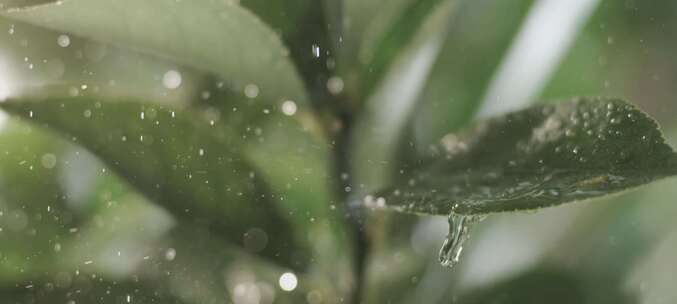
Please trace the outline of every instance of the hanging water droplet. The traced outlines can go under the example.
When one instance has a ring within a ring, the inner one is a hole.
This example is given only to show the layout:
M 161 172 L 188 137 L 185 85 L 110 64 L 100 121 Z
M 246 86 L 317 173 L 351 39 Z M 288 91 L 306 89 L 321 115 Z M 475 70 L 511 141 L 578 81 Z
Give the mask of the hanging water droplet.
M 461 253 L 463 249 L 463 244 L 469 237 L 469 231 L 470 225 L 482 219 L 477 216 L 469 216 L 451 213 L 448 219 L 449 225 L 449 231 L 439 253 L 439 261 L 441 265 L 450 268 L 456 265 L 459 261 Z

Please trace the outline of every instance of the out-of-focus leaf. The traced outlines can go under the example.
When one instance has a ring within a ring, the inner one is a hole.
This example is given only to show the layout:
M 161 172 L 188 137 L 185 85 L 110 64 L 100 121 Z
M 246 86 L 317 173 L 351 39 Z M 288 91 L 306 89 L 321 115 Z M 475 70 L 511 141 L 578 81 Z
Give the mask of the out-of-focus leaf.
M 58 161 L 63 148 L 44 134 L 39 134 L 27 126 L 8 122 L 0 136 L 0 285 L 8 286 L 18 281 L 31 280 L 49 273 L 59 268 L 53 257 L 55 244 L 59 242 L 58 238 L 68 236 L 70 227 L 76 227 L 79 220 L 77 213 L 65 207 L 64 193 L 57 181 L 62 163 Z
M 250 10 L 264 21 L 275 31 L 281 33 L 283 38 L 292 37 L 303 27 L 302 19 L 308 11 L 309 5 L 314 1 L 308 0 L 296 0 L 273 2 L 262 0 L 240 0 L 239 4 Z M 321 12 L 313 12 L 317 14 Z
M 13 288 L 6 288 L 0 289 L 0 293 L 4 303 L 15 304 L 43 303 L 48 304 L 75 303 L 160 303 L 177 304 L 188 303 L 171 296 L 168 288 L 162 288 L 151 282 L 140 282 L 131 280 L 121 281 L 109 281 L 83 275 L 68 275 L 68 280 L 64 274 L 62 281 L 53 282 L 47 280 Z
M 412 141 L 421 149 L 426 149 L 444 134 L 462 127 L 470 122 L 481 104 L 483 95 L 488 86 L 497 67 L 523 23 L 534 0 L 523 0 L 507 2 L 499 0 L 489 1 L 465 1 L 457 5 L 456 19 L 452 20 L 449 32 L 418 99 L 416 112 L 412 114 Z
M 337 46 L 329 32 L 336 32 L 338 24 L 331 24 L 328 14 L 340 14 L 340 11 L 333 11 L 324 7 L 338 0 L 299 0 L 277 1 L 273 2 L 265 0 L 243 0 L 240 4 L 256 13 L 275 30 L 279 32 L 285 44 L 289 49 L 289 56 L 298 69 L 300 76 L 304 80 L 309 98 L 316 110 L 331 110 L 338 105 L 328 101 L 332 100 L 327 87 L 327 82 L 330 77 L 330 71 L 334 69 L 335 63 L 334 51 Z
M 131 200 L 123 199 L 113 206 L 102 211 L 82 229 L 80 237 L 69 243 L 62 254 L 68 259 L 81 261 L 72 268 L 78 269 L 81 275 L 95 275 L 109 281 L 125 281 L 131 278 L 141 282 L 153 282 L 158 291 L 166 290 L 168 294 L 187 303 L 214 303 L 241 302 L 245 299 L 258 298 L 265 303 L 297 303 L 305 299 L 306 285 L 310 288 L 327 288 L 299 274 L 299 287 L 292 293 L 277 293 L 275 286 L 281 274 L 290 271 L 248 254 L 244 251 L 223 242 L 221 238 L 201 226 L 188 223 L 178 223 L 164 237 L 145 243 L 130 243 L 129 234 L 142 229 L 145 234 L 152 234 L 156 227 L 147 223 L 149 213 L 153 208 L 137 197 L 133 196 Z
M 260 96 L 271 102 L 288 99 L 304 103 L 306 98 L 303 85 L 287 56 L 288 52 L 281 43 L 277 35 L 252 14 L 234 2 L 214 0 L 184 1 L 168 1 L 156 0 L 140 2 L 129 0 L 120 1 L 106 0 L 88 1 L 70 0 L 57 4 L 40 6 L 33 9 L 2 13 L 5 17 L 125 47 L 132 48 L 171 58 L 183 63 L 221 76 L 233 90 L 241 92 L 247 87 L 248 94 Z
M 171 303 L 177 299 L 186 303 L 210 303 L 239 302 L 244 298 L 260 297 L 262 302 L 269 303 L 273 298 L 280 303 L 298 303 L 305 298 L 305 287 L 322 290 L 327 298 L 332 294 L 328 286 L 298 274 L 300 284 L 295 293 L 276 293 L 275 285 L 280 275 L 290 270 L 276 266 L 229 245 L 202 226 L 184 222 L 175 223 L 163 210 L 130 191 L 108 170 L 81 150 L 51 134 L 29 124 L 12 119 L 0 132 L 0 240 L 0 298 L 7 303 L 66 303 L 70 300 L 90 302 L 94 299 L 124 303 L 128 294 L 132 301 Z M 69 189 L 69 171 L 73 171 L 84 179 L 94 180 L 83 188 L 85 202 L 78 202 L 80 195 Z
M 571 303 L 636 303 L 636 299 L 631 294 L 627 294 L 618 289 L 596 288 L 596 286 L 587 287 L 582 279 L 574 274 L 556 270 L 536 269 L 496 284 L 465 293 L 458 297 L 454 296 L 460 303 L 481 304 L 517 304 L 556 303 L 566 304 Z M 609 302 L 594 302 L 594 293 L 607 293 Z M 448 303 L 442 301 L 439 303 Z
M 421 27 L 436 10 L 445 10 L 448 3 L 442 0 L 411 1 L 407 0 L 392 1 L 386 5 L 378 1 L 367 1 L 351 0 L 345 2 L 345 26 L 346 30 L 343 38 L 341 59 L 339 68 L 347 81 L 348 89 L 353 91 L 351 95 L 358 99 L 363 99 L 368 96 L 374 86 L 379 82 L 389 66 L 412 41 Z M 437 27 L 437 31 L 443 33 L 447 32 L 447 25 Z
M 521 109 L 534 101 L 552 75 L 584 25 L 588 22 L 588 18 L 601 0 L 574 0 L 565 2 L 555 1 L 537 1 L 530 10 L 522 28 L 493 76 L 490 84 L 486 89 L 478 115 L 483 118 Z
M 599 96 L 611 95 L 630 100 L 634 100 L 656 119 L 665 124 L 673 122 L 677 109 L 671 101 L 677 93 L 677 86 L 669 85 L 666 79 L 674 79 L 674 72 L 677 68 L 677 61 L 673 55 L 677 40 L 671 39 L 677 32 L 677 2 L 665 1 L 646 3 L 638 0 L 628 3 L 609 1 L 603 1 L 587 26 L 570 51 L 539 99 L 546 100 L 576 95 Z
M 419 169 L 408 172 L 400 183 L 365 200 L 371 206 L 388 207 L 399 211 L 437 215 L 460 214 L 477 214 L 534 209 L 602 196 L 636 187 L 677 173 L 677 157 L 671 147 L 665 143 L 656 123 L 644 113 L 624 101 L 608 99 L 591 100 L 583 99 L 552 105 L 534 107 L 482 122 L 458 136 L 450 134 L 442 138 L 438 153 Z
M 159 103 L 167 103 L 180 104 L 200 100 L 197 84 L 203 74 L 190 68 L 182 67 L 168 60 L 86 39 L 79 37 L 0 17 L 0 28 L 9 29 L 0 33 L 0 62 L 2 85 L 7 91 L 0 94 L 12 96 L 25 94 L 47 85 L 70 86 L 68 94 L 77 95 L 91 93 L 104 94 L 108 96 L 133 96 L 138 98 L 149 99 Z M 164 74 L 171 75 L 171 71 L 179 72 L 181 79 L 179 87 L 168 88 L 163 82 Z
M 89 98 L 50 98 L 46 100 L 10 100 L 1 105 L 3 109 L 44 126 L 58 130 L 67 135 L 75 142 L 86 147 L 148 197 L 166 208 L 178 218 L 205 224 L 237 244 L 241 243 L 246 232 L 254 228 L 264 230 L 268 235 L 264 248 L 258 248 L 261 254 L 289 266 L 296 266 L 303 263 L 302 253 L 296 245 L 286 221 L 279 214 L 273 198 L 268 195 L 256 173 L 239 155 L 240 141 L 238 135 L 219 125 L 214 126 L 204 118 L 187 111 L 177 112 L 163 107 L 125 100 L 103 102 Z
M 297 120 L 278 114 L 271 113 L 267 118 L 255 127 L 261 134 L 247 143 L 243 149 L 247 159 L 257 170 L 276 197 L 277 202 L 286 212 L 286 216 L 294 226 L 299 239 L 308 239 L 313 253 L 313 262 L 309 271 L 314 271 L 318 276 L 322 276 L 338 290 L 345 290 L 349 284 L 351 256 L 344 253 L 351 252 L 351 240 L 344 224 L 344 215 L 337 206 L 342 203 L 333 194 L 328 173 L 330 164 L 330 145 L 322 138 L 305 129 Z M 296 113 L 297 116 L 308 115 L 303 113 Z
M 430 70 L 438 54 L 446 31 L 439 28 L 445 26 L 453 13 L 452 2 L 444 2 L 440 9 L 423 23 L 416 36 L 399 55 L 393 63 L 385 77 L 366 102 L 365 107 L 354 128 L 353 145 L 353 160 L 354 182 L 361 184 L 367 189 L 372 190 L 390 182 L 389 179 L 395 165 L 394 159 L 398 151 L 397 147 L 403 138 L 402 133 L 416 104 L 417 98 L 424 85 Z
M 414 38 L 419 29 L 432 14 L 437 10 L 447 10 L 449 9 L 443 0 L 425 0 L 423 1 L 409 1 L 387 30 L 377 40 L 376 44 L 372 49 L 367 45 L 363 51 L 364 58 L 367 62 L 363 69 L 362 74 L 364 77 L 362 81 L 363 87 L 362 91 L 366 92 L 370 92 L 377 82 L 381 80 L 382 76 L 397 56 Z M 438 28 L 438 32 L 446 33 L 448 27 L 446 23 L 442 23 Z
M 297 273 L 299 286 L 292 292 L 281 292 L 277 287 L 280 275 L 291 270 L 273 265 L 221 242 L 219 237 L 194 225 L 178 225 L 161 244 L 155 246 L 153 252 L 149 253 L 135 273 L 144 280 L 155 282 L 159 281 L 164 282 L 172 295 L 188 303 L 247 303 L 248 299 L 260 299 L 260 303 L 300 303 L 305 299 L 306 293 L 310 290 L 327 288 L 312 279 Z
M 0 0 L 0 10 L 11 10 L 28 9 L 34 6 L 47 4 L 59 1 L 57 0 Z
M 266 119 L 247 127 L 255 135 L 246 144 L 243 150 L 246 158 L 269 187 L 278 205 L 286 211 L 284 215 L 293 225 L 300 240 L 308 240 L 308 245 L 313 255 L 312 261 L 305 273 L 313 282 L 314 288 L 313 295 L 320 293 L 325 302 L 338 301 L 354 287 L 352 268 L 353 257 L 345 252 L 352 252 L 352 239 L 345 225 L 345 215 L 341 205 L 342 201 L 335 197 L 331 182 L 333 178 L 329 174 L 331 146 L 323 137 L 307 128 L 305 123 L 309 118 L 308 113 L 298 112 L 290 117 L 276 111 L 266 115 Z
M 624 281 L 624 287 L 639 292 L 640 303 L 648 303 L 671 302 L 677 300 L 677 292 L 674 287 L 677 285 L 677 280 L 672 270 L 677 269 L 677 265 L 675 264 L 674 253 L 677 252 L 677 231 L 674 230 L 675 226 L 673 220 L 672 225 L 673 230 L 669 232 L 665 231 L 661 241 L 651 247 L 652 251 L 649 254 L 645 255 L 632 272 Z
M 390 1 L 387 6 L 378 1 L 370 1 L 348 0 L 344 2 L 342 7 L 343 11 L 342 26 L 344 31 L 342 38 L 339 65 L 339 69 L 353 69 L 358 68 L 360 60 L 360 50 L 364 48 L 364 44 L 372 43 L 372 47 L 389 28 L 409 2 L 408 0 L 402 0 Z M 359 72 L 359 70 L 355 70 L 351 72 Z

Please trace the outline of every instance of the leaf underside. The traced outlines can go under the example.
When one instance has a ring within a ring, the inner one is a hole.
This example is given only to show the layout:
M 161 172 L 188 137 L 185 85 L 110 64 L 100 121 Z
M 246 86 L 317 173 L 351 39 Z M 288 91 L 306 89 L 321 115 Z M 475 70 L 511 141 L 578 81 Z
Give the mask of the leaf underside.
M 370 205 L 383 206 L 402 212 L 437 215 L 460 214 L 482 214 L 535 209 L 603 196 L 646 184 L 656 180 L 677 174 L 677 156 L 671 147 L 667 145 L 655 121 L 633 106 L 623 101 L 614 99 L 577 99 L 553 105 L 542 105 L 484 121 L 457 135 L 449 134 L 443 137 L 439 145 L 433 148 L 431 155 L 418 170 L 402 170 L 404 177 L 393 187 L 379 192 L 364 201 Z

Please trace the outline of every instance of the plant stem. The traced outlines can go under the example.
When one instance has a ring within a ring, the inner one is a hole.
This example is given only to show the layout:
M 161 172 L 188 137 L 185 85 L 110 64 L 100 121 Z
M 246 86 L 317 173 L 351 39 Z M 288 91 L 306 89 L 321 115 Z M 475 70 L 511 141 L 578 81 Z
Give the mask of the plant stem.
M 290 47 L 292 55 L 300 69 L 301 74 L 309 91 L 314 111 L 318 118 L 325 121 L 324 125 L 325 133 L 330 135 L 332 139 L 333 151 L 332 159 L 337 199 L 343 202 L 341 211 L 345 214 L 346 224 L 351 230 L 354 243 L 354 265 L 355 285 L 348 303 L 359 303 L 362 295 L 365 278 L 365 272 L 369 243 L 365 228 L 365 215 L 363 209 L 352 206 L 350 197 L 347 187 L 354 189 L 352 183 L 350 155 L 351 137 L 355 111 L 351 108 L 352 104 L 346 94 L 337 95 L 328 91 L 326 83 L 334 73 L 333 66 L 330 68 L 327 60 L 336 61 L 335 53 L 340 46 L 339 38 L 343 30 L 342 25 L 342 0 L 316 1 L 303 22 L 306 26 L 299 30 L 291 40 L 297 42 Z M 323 5 L 331 7 L 336 16 L 327 16 Z M 311 49 L 320 48 L 320 53 L 311 55 Z M 334 123 L 338 123 L 338 128 L 334 127 Z M 318 10 L 325 13 L 317 14 Z

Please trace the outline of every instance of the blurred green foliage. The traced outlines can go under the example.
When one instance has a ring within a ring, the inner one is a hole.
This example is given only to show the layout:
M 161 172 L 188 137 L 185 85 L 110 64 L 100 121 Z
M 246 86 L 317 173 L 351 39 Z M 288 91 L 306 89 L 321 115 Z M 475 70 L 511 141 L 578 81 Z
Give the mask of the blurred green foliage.
M 440 268 L 436 254 L 447 230 L 446 220 L 366 209 L 354 210 L 366 193 L 399 180 L 407 182 L 441 138 L 470 124 L 483 109 L 488 90 L 496 85 L 496 76 L 522 34 L 531 26 L 549 34 L 559 24 L 529 24 L 538 12 L 557 16 L 551 1 L 375 0 L 272 1 L 244 0 L 149 1 L 67 0 L 63 2 L 0 0 L 0 100 L 11 97 L 0 117 L 0 300 L 4 303 L 351 303 L 430 303 L 673 303 L 677 297 L 674 288 L 676 235 L 673 179 L 664 180 L 637 191 L 604 198 L 594 204 L 573 204 L 538 212 L 493 215 L 473 229 L 460 263 L 451 271 Z M 554 69 L 544 80 L 528 102 L 562 100 L 574 96 L 611 96 L 630 101 L 659 121 L 669 143 L 676 144 L 677 85 L 677 4 L 671 0 L 643 1 L 580 0 L 591 5 L 591 16 L 579 15 L 582 27 L 560 41 L 571 39 Z M 645 151 L 649 160 L 652 147 L 633 141 L 613 147 L 619 151 Z M 508 148 L 494 142 L 481 147 L 498 152 Z M 516 127 L 508 122 L 497 133 L 511 132 Z M 282 280 L 292 271 L 298 284 Z M 25 119 L 7 118 L 19 112 Z M 538 69 L 527 63 L 519 69 Z

